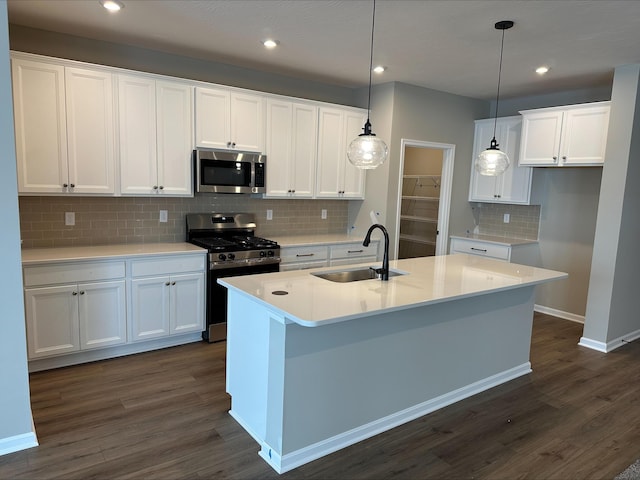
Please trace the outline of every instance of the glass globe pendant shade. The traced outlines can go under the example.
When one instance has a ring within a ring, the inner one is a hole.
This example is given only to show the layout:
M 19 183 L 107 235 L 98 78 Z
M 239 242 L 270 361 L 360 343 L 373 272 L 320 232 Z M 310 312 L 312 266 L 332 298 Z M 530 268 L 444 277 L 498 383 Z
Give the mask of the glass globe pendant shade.
M 481 152 L 478 156 L 475 162 L 475 168 L 481 175 L 490 176 L 497 176 L 503 174 L 509 166 L 509 159 L 506 153 L 503 152 L 498 149 L 498 145 L 494 137 L 489 148 Z
M 388 148 L 384 141 L 375 136 L 371 131 L 371 125 L 367 119 L 364 129 L 364 133 L 360 135 L 350 143 L 347 152 L 348 160 L 356 167 L 362 169 L 374 169 L 384 163 L 388 155 Z

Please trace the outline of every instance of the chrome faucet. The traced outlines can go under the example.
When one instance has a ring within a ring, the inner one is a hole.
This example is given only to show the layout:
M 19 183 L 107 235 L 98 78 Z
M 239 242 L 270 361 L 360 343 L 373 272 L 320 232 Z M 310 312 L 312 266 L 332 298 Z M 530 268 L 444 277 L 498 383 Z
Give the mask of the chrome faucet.
M 379 274 L 382 281 L 388 281 L 389 277 L 389 238 L 388 233 L 386 229 L 383 225 L 379 224 L 373 224 L 368 230 L 363 242 L 363 246 L 367 247 L 370 243 L 370 237 L 373 230 L 377 228 L 383 232 L 384 236 L 384 253 L 382 265 L 383 267 L 375 272 Z

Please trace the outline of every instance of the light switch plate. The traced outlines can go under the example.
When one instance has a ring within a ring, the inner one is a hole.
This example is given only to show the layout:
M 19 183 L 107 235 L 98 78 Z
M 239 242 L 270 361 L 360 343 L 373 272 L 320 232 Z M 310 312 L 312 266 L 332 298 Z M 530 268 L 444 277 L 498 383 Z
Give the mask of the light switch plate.
M 159 213 L 159 222 L 166 223 L 168 220 L 168 211 L 166 210 L 160 210 Z
M 65 225 L 68 226 L 74 226 L 75 224 L 75 212 L 65 212 Z

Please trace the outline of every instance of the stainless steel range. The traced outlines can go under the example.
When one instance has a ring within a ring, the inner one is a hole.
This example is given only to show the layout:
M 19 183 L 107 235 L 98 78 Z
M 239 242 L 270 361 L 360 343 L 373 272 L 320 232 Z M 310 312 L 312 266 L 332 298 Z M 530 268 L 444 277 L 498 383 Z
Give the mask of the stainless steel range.
M 218 213 L 199 213 L 186 215 L 187 242 L 208 249 L 207 303 L 206 310 L 207 327 L 202 335 L 204 340 L 212 342 L 226 339 L 227 297 L 227 289 L 217 283 L 217 278 L 273 272 L 279 271 L 280 255 L 280 246 L 274 241 L 255 236 L 256 223 L 254 215 L 249 213 L 222 214 Z

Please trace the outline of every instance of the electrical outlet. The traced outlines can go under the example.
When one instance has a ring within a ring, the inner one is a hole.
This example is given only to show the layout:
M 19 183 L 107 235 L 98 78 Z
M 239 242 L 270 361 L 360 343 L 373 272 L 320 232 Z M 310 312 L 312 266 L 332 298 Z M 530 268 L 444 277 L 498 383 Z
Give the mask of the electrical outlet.
M 321 212 L 321 219 L 327 219 L 327 211 L 326 209 L 322 209 Z
M 509 213 L 505 213 L 503 218 L 503 222 L 506 223 L 510 223 L 510 215 Z
M 266 219 L 268 220 L 272 220 L 273 218 L 273 210 L 269 209 L 267 209 L 266 212 Z
M 68 226 L 74 226 L 75 224 L 75 213 L 73 212 L 65 212 L 65 225 Z
M 159 213 L 159 222 L 166 223 L 168 220 L 168 211 L 166 210 L 160 210 Z

